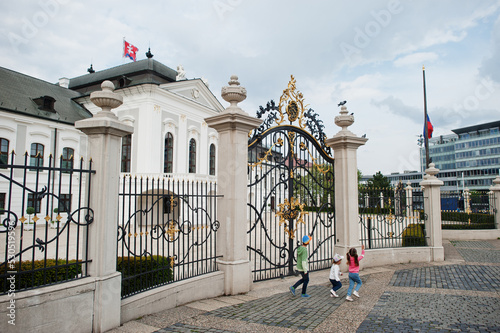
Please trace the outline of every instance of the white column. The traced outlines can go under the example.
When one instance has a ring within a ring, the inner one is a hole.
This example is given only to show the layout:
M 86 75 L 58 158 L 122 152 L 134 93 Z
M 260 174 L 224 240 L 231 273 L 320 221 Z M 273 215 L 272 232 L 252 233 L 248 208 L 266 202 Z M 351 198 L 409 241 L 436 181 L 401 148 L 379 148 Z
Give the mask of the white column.
M 351 247 L 360 247 L 360 242 L 359 211 L 358 206 L 357 149 L 361 146 L 365 144 L 368 139 L 358 137 L 347 129 L 354 121 L 354 117 L 349 114 L 345 105 L 341 107 L 340 115 L 335 117 L 335 123 L 342 128 L 334 137 L 326 140 L 325 143 L 334 150 L 335 190 L 335 205 L 336 241 L 335 249 L 337 253 L 346 254 Z
M 89 238 L 88 243 L 89 257 L 92 261 L 89 265 L 89 275 L 95 279 L 95 289 L 93 309 L 93 332 L 105 332 L 120 325 L 121 305 L 121 273 L 116 272 L 117 248 L 116 244 L 117 240 L 118 190 L 119 185 L 121 138 L 133 132 L 133 127 L 123 124 L 110 110 L 122 104 L 123 100 L 121 96 L 113 92 L 115 86 L 109 81 L 104 81 L 101 86 L 103 91 L 92 92 L 90 98 L 93 103 L 102 108 L 94 117 L 76 122 L 75 127 L 88 135 L 89 149 L 89 156 L 92 160 L 92 167 L 96 172 L 91 179 L 91 189 L 89 206 L 94 212 L 94 219 L 89 228 Z
M 174 146 L 177 148 L 174 151 L 174 163 L 176 164 L 176 168 L 174 168 L 174 172 L 181 173 L 188 173 L 188 165 L 189 153 L 188 146 L 189 148 L 187 122 L 186 115 L 182 114 L 179 118 L 178 137 L 174 139 Z
M 409 217 L 413 217 L 413 191 L 412 193 L 413 188 L 411 186 L 411 182 L 409 181 L 408 180 L 407 185 L 405 188 L 406 194 L 406 210 L 407 208 L 406 216 Z
M 208 125 L 218 131 L 219 135 L 217 192 L 224 196 L 218 200 L 218 217 L 220 221 L 220 227 L 217 232 L 217 253 L 223 257 L 217 260 L 218 266 L 225 274 L 225 295 L 234 295 L 249 292 L 252 282 L 250 264 L 246 247 L 248 242 L 247 231 L 248 224 L 247 215 L 247 176 L 248 154 L 248 133 L 259 126 L 262 121 L 250 116 L 236 104 L 246 99 L 246 89 L 239 86 L 238 77 L 233 74 L 229 83 L 229 87 L 222 87 L 222 97 L 231 104 L 227 109 L 218 115 L 204 119 Z
M 424 180 L 419 184 L 426 189 L 424 189 L 424 211 L 427 217 L 425 224 L 426 236 L 428 240 L 428 245 L 431 249 L 431 261 L 444 261 L 444 249 L 442 244 L 441 213 L 441 205 L 440 188 L 444 183 L 435 176 L 439 172 L 434 163 L 430 163 L 429 168 L 425 170 L 426 175 L 424 176 Z

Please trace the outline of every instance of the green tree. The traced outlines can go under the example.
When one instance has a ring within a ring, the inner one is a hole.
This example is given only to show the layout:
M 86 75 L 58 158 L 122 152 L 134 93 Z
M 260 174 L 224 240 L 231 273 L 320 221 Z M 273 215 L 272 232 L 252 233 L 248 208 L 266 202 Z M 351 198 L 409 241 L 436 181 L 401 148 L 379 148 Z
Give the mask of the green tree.
M 375 174 L 374 174 L 372 178 L 367 181 L 367 186 L 370 188 L 377 188 L 381 189 L 390 188 L 391 186 L 390 180 L 386 177 L 385 177 L 380 171 Z
M 316 202 L 317 207 L 328 202 L 328 198 L 330 195 L 330 200 L 334 201 L 334 189 L 333 166 L 326 164 L 314 166 L 300 177 L 295 177 L 294 195 L 296 198 L 299 194 L 302 202 L 307 198 L 309 199 L 311 204 L 316 201 L 319 196 L 320 202 Z

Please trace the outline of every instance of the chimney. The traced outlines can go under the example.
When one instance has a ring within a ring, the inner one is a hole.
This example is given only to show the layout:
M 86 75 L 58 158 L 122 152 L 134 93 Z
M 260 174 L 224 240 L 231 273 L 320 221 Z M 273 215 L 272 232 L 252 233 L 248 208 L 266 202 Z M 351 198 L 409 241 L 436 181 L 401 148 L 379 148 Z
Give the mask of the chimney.
M 59 86 L 64 87 L 62 88 L 67 88 L 69 87 L 70 79 L 69 79 L 65 77 L 59 79 Z

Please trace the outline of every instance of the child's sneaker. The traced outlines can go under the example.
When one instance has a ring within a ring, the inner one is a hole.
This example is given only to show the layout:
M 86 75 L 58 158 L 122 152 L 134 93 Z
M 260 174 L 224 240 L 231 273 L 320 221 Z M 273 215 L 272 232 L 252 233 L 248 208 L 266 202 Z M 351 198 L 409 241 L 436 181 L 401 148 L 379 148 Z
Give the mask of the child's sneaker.
M 307 294 L 302 294 L 301 297 L 305 298 L 309 298 L 311 296 Z
M 295 296 L 295 288 L 292 286 L 289 288 L 291 293 L 292 293 L 293 296 Z
M 355 291 L 354 290 L 353 295 L 359 298 L 360 297 L 357 291 Z
M 340 297 L 334 292 L 336 291 L 330 290 L 331 296 L 332 297 Z
M 346 300 L 352 302 L 353 301 L 352 297 L 348 296 L 347 295 Z

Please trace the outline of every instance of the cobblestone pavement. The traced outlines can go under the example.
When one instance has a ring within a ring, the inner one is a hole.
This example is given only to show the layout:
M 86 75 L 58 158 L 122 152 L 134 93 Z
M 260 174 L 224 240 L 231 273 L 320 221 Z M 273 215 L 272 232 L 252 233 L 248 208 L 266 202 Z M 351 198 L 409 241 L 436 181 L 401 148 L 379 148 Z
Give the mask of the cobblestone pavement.
M 296 296 L 291 295 L 287 288 L 298 278 L 290 277 L 280 280 L 268 281 L 245 295 L 229 296 L 195 302 L 138 319 L 113 330 L 108 333 L 141 332 L 218 332 L 222 333 L 243 332 L 367 332 L 500 332 L 500 240 L 486 241 L 452 241 L 445 244 L 445 261 L 438 263 L 415 263 L 363 269 L 360 274 L 363 282 L 359 297 L 350 302 L 345 301 L 348 284 L 346 273 L 342 280 L 343 286 L 339 292 L 340 298 L 329 297 L 328 270 L 312 272 L 308 292 L 311 298 L 300 298 L 300 288 Z M 447 250 L 451 259 L 447 261 Z

